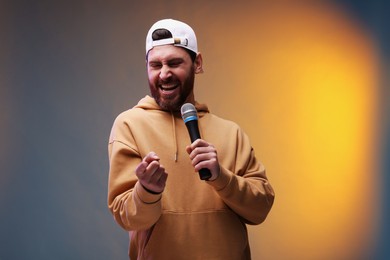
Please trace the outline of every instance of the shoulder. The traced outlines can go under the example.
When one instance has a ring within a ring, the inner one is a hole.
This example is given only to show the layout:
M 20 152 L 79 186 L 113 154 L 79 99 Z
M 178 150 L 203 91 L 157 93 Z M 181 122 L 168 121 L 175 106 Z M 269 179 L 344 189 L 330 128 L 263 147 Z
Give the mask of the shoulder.
M 232 139 L 239 140 L 244 140 L 248 139 L 246 134 L 239 124 L 231 120 L 223 118 L 214 114 L 208 113 L 203 117 L 203 121 L 200 122 L 201 125 L 203 129 L 209 133 L 212 132 L 216 133 L 214 134 L 210 134 L 214 137 L 216 137 L 213 135 L 217 134 L 219 136 L 224 136 L 235 137 Z
M 149 116 L 150 115 L 154 113 L 158 113 L 160 110 L 159 106 L 157 104 L 154 99 L 148 96 L 142 98 L 135 106 L 129 109 L 122 112 L 116 117 L 115 122 L 129 122 L 134 120 L 135 119 L 139 120 L 143 118 L 147 115 Z
M 239 125 L 235 122 L 234 121 L 223 118 L 211 113 L 207 113 L 206 115 L 205 113 L 204 120 L 208 122 L 207 123 L 221 127 L 225 128 L 238 130 L 241 131 L 241 129 Z
M 150 114 L 153 113 L 152 111 L 134 107 L 125 111 L 121 112 L 115 119 L 112 126 L 109 138 L 109 143 L 113 143 L 116 141 L 125 144 L 129 147 L 133 147 L 133 149 L 136 149 L 134 145 L 135 143 L 135 136 L 137 133 L 141 133 L 146 129 L 150 128 L 150 125 L 155 123 L 155 120 L 150 120 Z
M 115 120 L 116 121 L 122 122 L 137 116 L 141 112 L 140 110 L 142 109 L 132 108 L 127 110 L 126 110 L 122 112 L 119 114 L 118 115 Z
M 143 109 L 136 108 L 132 108 L 127 110 L 120 113 L 115 119 L 112 126 L 110 139 L 111 139 L 116 136 L 120 136 L 124 133 L 131 131 L 130 129 L 132 124 L 131 122 L 139 122 L 142 118 L 146 117 L 141 115 L 144 113 Z

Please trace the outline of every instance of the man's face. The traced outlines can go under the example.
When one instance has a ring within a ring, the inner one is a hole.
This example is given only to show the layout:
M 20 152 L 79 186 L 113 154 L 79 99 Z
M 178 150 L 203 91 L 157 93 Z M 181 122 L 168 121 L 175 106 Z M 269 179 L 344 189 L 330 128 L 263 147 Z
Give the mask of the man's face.
M 147 68 L 149 85 L 152 96 L 163 110 L 174 111 L 179 111 L 182 105 L 187 102 L 193 102 L 194 100 L 193 90 L 196 66 L 192 61 L 189 54 L 182 48 L 171 45 L 165 45 L 161 46 L 157 46 L 149 51 L 147 62 Z

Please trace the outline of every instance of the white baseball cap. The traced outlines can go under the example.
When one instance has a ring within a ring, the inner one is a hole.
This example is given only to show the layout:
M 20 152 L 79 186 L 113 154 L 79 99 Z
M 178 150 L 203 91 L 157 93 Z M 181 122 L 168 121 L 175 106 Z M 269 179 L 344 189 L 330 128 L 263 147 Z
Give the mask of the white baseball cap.
M 165 19 L 158 21 L 152 25 L 148 32 L 146 39 L 146 55 L 150 49 L 156 46 L 172 44 L 172 45 L 182 47 L 191 50 L 197 54 L 198 52 L 196 34 L 190 26 L 183 22 L 171 19 Z M 153 32 L 158 29 L 166 29 L 172 34 L 172 38 L 168 38 L 159 40 L 153 40 L 152 37 Z

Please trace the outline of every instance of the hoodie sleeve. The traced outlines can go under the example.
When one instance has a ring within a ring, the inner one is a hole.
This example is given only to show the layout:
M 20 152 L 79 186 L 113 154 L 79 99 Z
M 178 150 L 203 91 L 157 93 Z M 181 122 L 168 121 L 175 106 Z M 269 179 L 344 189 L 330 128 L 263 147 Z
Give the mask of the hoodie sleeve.
M 109 162 L 110 166 L 109 170 L 108 191 L 108 206 L 118 224 L 127 230 L 144 230 L 156 223 L 161 214 L 161 194 L 152 194 L 146 191 L 138 182 L 135 173 L 135 169 L 142 159 L 137 149 L 131 133 L 129 125 L 123 120 L 123 116 L 118 116 L 114 123 L 110 136 L 108 146 Z
M 228 170 L 228 169 L 221 167 L 221 171 L 219 176 L 216 180 L 208 182 L 214 188 L 225 203 L 248 224 L 259 224 L 263 222 L 267 216 L 273 204 L 274 198 L 274 191 L 266 176 L 264 166 L 256 159 L 253 148 L 250 145 L 248 137 L 239 129 L 237 136 L 237 144 L 235 168 L 234 172 Z

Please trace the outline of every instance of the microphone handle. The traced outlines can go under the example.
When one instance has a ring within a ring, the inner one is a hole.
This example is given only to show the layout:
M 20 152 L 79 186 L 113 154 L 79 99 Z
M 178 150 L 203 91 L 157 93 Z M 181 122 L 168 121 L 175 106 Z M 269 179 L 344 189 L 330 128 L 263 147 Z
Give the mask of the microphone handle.
M 201 138 L 200 135 L 198 125 L 198 121 L 196 120 L 191 120 L 186 123 L 187 128 L 190 136 L 191 142 L 193 142 L 196 140 Z M 212 176 L 210 170 L 206 168 L 203 168 L 198 171 L 201 180 L 207 180 Z

